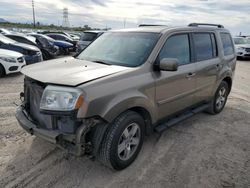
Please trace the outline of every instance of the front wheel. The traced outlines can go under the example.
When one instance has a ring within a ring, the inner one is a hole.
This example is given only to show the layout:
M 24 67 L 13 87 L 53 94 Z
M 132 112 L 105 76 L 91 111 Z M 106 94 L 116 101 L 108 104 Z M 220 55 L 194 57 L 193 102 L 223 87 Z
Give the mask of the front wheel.
M 116 118 L 114 122 L 110 126 L 104 136 L 99 153 L 99 160 L 105 165 L 113 168 L 117 170 L 121 170 L 129 166 L 136 158 L 141 149 L 143 143 L 145 128 L 145 124 L 143 119 L 138 113 L 131 111 L 127 111 Z
M 227 99 L 229 92 L 229 88 L 227 82 L 223 81 L 222 81 L 217 90 L 214 97 L 213 101 L 212 101 L 210 106 L 208 110 L 206 111 L 211 114 L 216 114 L 220 113 L 223 109 L 227 101 Z

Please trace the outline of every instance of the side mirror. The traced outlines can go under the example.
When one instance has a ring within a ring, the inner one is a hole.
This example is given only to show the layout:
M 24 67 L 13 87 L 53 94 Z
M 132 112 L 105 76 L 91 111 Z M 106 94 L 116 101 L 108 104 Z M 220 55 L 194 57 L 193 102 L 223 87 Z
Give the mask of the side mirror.
M 161 60 L 159 65 L 159 69 L 163 71 L 177 71 L 178 67 L 178 60 L 174 58 L 165 58 Z

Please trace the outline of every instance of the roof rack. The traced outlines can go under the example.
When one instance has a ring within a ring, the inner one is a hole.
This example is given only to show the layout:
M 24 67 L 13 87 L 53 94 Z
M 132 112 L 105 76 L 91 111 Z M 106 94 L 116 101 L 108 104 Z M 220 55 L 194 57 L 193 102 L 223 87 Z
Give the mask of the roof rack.
M 219 24 L 215 24 L 203 23 L 191 23 L 187 26 L 192 27 L 197 27 L 201 25 L 202 26 L 214 26 L 220 28 L 224 28 L 224 26 Z
M 157 26 L 165 26 L 167 25 L 162 25 L 148 24 L 141 24 L 137 27 L 144 27 Z

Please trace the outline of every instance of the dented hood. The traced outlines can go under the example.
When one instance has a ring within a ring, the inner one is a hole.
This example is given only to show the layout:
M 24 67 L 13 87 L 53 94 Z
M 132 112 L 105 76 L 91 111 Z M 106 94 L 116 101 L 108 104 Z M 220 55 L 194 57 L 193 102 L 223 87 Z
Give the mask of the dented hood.
M 75 86 L 113 74 L 129 69 L 129 68 L 121 66 L 110 65 L 106 65 L 92 62 L 83 60 L 76 59 L 72 57 L 68 57 L 66 58 L 62 58 L 30 65 L 23 68 L 21 72 L 25 75 L 31 78 L 44 83 L 58 84 L 61 85 Z

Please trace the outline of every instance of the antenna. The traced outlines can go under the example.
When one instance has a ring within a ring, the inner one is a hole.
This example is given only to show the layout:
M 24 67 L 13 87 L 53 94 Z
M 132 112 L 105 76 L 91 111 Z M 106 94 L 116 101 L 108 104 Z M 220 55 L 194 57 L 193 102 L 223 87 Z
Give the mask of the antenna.
M 65 27 L 70 27 L 68 16 L 68 8 L 64 8 L 63 11 L 63 21 L 62 26 Z
M 34 28 L 36 23 L 35 18 L 35 13 L 34 4 L 34 0 L 32 0 L 32 4 L 33 16 L 33 22 Z

